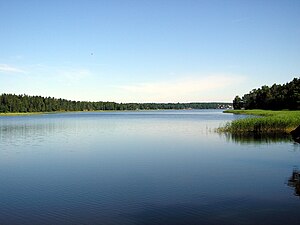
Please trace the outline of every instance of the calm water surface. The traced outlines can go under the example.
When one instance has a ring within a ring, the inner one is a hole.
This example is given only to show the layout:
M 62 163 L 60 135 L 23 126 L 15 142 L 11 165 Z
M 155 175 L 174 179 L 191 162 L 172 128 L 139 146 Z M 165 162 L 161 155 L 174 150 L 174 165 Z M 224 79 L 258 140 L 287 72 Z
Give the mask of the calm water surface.
M 213 129 L 226 122 L 241 117 L 236 115 L 224 114 L 218 110 L 188 110 L 184 111 L 109 112 L 72 113 L 11 117 L 0 117 L 0 224 L 103 224 L 107 225 L 148 224 L 190 224 L 238 224 L 300 224 L 300 198 L 296 195 L 297 189 L 287 183 L 295 168 L 300 167 L 300 147 L 288 138 L 231 137 L 215 133 Z

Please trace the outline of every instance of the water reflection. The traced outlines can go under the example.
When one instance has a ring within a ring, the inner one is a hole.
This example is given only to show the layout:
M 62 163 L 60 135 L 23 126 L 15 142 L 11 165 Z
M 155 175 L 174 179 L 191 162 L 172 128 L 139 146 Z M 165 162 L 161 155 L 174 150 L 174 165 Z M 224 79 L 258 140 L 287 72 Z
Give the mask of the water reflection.
M 240 133 L 236 134 L 230 133 L 225 133 L 226 140 L 229 142 L 232 142 L 244 144 L 249 144 L 258 143 L 256 144 L 265 143 L 277 143 L 281 142 L 281 143 L 285 142 L 285 143 L 293 141 L 290 135 L 285 133 L 271 133 L 267 134 L 255 133 Z
M 220 136 L 212 130 L 229 120 L 235 119 L 229 114 L 223 114 L 219 111 L 214 112 L 204 111 L 148 112 L 138 112 L 56 114 L 41 116 L 0 118 L 0 224 L 123 224 L 157 224 L 214 224 L 218 225 L 233 224 L 299 224 L 298 214 L 300 202 L 291 195 L 292 190 L 288 187 L 288 179 L 283 183 L 282 178 L 289 178 L 291 171 L 291 165 L 298 165 L 300 151 L 291 151 L 294 147 L 289 136 L 235 135 Z M 289 180 L 289 184 L 299 196 L 299 181 L 295 176 L 300 174 L 298 169 Z M 284 142 L 279 144 L 260 145 L 259 143 Z M 255 147 L 247 143 L 258 143 Z M 299 149 L 300 145 L 294 144 Z M 246 143 L 242 146 L 238 143 Z
M 209 204 L 183 204 L 167 205 L 163 206 L 159 205 L 150 205 L 143 208 L 135 214 L 128 216 L 131 221 L 134 221 L 134 224 L 139 225 L 161 225 L 170 224 L 174 225 L 197 224 L 221 225 L 244 224 L 252 224 L 259 225 L 272 224 L 276 225 L 283 224 L 299 224 L 299 217 L 288 216 L 292 213 L 298 214 L 297 205 L 292 205 L 284 203 L 278 204 L 277 200 L 267 199 L 269 200 L 262 199 L 233 198 L 230 199 Z
M 299 170 L 296 168 L 295 168 L 292 173 L 292 175 L 289 179 L 287 185 L 294 188 L 295 192 L 294 190 L 294 195 L 296 196 L 300 196 L 300 170 Z

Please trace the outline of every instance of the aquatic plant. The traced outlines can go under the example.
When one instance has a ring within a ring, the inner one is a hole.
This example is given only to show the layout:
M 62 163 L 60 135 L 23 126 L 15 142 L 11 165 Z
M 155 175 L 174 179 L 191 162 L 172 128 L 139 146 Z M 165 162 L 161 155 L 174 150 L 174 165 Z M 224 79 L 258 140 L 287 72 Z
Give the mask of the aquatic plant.
M 235 120 L 227 123 L 222 127 L 218 128 L 218 132 L 242 133 L 288 133 L 300 125 L 300 111 L 281 111 L 259 110 L 229 110 L 225 113 L 243 114 L 248 115 L 253 115 L 257 117 L 250 117 L 242 119 Z

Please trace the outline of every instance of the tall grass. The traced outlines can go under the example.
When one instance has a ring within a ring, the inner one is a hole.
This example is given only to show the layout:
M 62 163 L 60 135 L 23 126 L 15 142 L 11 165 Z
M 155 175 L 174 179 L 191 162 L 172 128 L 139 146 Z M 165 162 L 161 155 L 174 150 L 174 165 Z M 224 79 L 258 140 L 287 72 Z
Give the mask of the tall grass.
M 221 132 L 240 133 L 288 133 L 300 125 L 300 111 L 280 111 L 258 110 L 229 110 L 225 113 L 232 113 L 239 114 L 254 115 L 258 117 L 252 117 L 241 119 L 235 120 L 226 124 L 222 127 L 217 130 Z

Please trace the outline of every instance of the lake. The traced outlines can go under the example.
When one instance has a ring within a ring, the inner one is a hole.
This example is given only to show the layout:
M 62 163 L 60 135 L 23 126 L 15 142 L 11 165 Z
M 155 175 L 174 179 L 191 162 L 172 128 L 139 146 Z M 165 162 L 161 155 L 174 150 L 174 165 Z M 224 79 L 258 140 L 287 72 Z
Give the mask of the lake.
M 9 117 L 0 117 L 0 224 L 59 224 L 152 225 L 163 224 L 182 225 L 205 224 L 221 225 L 262 224 L 300 224 L 300 205 L 299 190 L 289 180 L 300 165 L 300 145 L 295 143 L 288 137 L 236 137 L 215 133 L 214 129 L 228 121 L 243 117 L 239 115 L 225 114 L 220 110 L 195 110 L 167 111 L 100 112 L 64 113 Z

